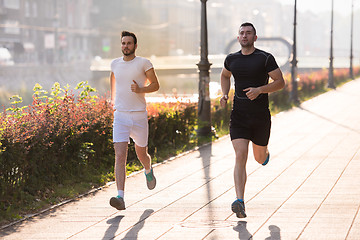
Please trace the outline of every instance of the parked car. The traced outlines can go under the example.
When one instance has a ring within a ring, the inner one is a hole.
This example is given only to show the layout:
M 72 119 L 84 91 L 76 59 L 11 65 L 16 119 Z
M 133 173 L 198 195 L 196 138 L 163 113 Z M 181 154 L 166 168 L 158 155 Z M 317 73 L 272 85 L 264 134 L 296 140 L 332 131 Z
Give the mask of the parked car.
M 14 64 L 14 62 L 12 56 L 10 52 L 7 48 L 1 47 L 0 48 L 0 65 L 5 66 L 15 65 Z

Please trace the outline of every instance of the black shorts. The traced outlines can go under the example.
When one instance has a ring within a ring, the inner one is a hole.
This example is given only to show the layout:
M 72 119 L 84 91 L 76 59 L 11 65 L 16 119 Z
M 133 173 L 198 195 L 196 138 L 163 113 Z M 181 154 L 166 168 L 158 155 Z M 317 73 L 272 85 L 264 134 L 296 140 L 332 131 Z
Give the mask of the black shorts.
M 230 134 L 231 140 L 237 139 L 241 138 L 251 140 L 254 144 L 262 146 L 267 146 L 269 141 L 271 125 L 271 116 L 269 110 L 258 112 L 250 112 L 244 111 L 234 110 L 231 112 L 230 125 Z

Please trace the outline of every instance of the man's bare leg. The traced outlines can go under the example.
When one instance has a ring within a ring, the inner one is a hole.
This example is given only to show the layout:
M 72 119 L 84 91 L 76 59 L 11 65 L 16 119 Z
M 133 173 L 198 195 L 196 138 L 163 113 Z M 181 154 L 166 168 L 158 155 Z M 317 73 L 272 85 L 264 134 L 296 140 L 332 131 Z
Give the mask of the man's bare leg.
M 149 154 L 148 155 L 148 150 L 147 146 L 145 147 L 141 147 L 135 144 L 135 148 L 137 156 L 140 161 L 144 167 L 145 168 L 145 172 L 147 187 L 151 190 L 155 188 L 156 184 L 156 179 L 153 173 L 153 170 L 151 166 L 151 158 Z
M 254 157 L 256 161 L 260 164 L 263 164 L 266 160 L 269 154 L 269 152 L 267 146 L 263 146 L 257 145 L 253 143 L 253 145 L 252 143 Z
M 128 147 L 128 143 L 126 142 L 116 142 L 115 144 L 114 142 L 115 156 L 115 167 L 114 165 L 115 178 L 118 192 L 118 196 L 116 197 L 112 197 L 110 200 L 110 205 L 118 210 L 125 210 L 124 193 L 126 174 L 126 164 Z
M 248 154 L 248 150 L 249 140 L 245 139 L 233 139 L 232 142 L 235 152 L 235 158 L 234 177 L 235 189 L 236 193 L 236 197 L 239 199 L 244 199 L 244 194 L 246 181 L 247 179 L 246 166 Z
M 118 190 L 122 190 L 124 191 L 126 175 L 126 164 L 127 160 L 128 144 L 127 142 L 116 142 L 115 144 L 114 142 L 115 156 L 115 168 L 114 166 L 115 173 L 115 177 L 117 188 Z
M 236 158 L 235 160 L 234 177 L 236 196 L 237 199 L 232 203 L 231 208 L 238 218 L 245 218 L 246 216 L 244 198 L 245 185 L 247 179 L 246 166 L 248 154 L 248 150 L 249 140 L 245 139 L 233 139 L 232 142 L 235 152 Z
M 149 154 L 148 153 L 148 147 L 141 147 L 135 144 L 135 148 L 137 156 L 143 166 L 147 172 L 147 173 L 150 172 L 151 164 L 151 158 Z

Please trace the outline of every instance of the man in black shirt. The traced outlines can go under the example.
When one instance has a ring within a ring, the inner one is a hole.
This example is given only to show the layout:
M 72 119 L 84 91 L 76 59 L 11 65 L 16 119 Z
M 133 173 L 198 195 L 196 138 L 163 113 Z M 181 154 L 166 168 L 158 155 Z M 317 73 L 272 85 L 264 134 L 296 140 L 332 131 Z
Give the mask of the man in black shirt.
M 252 23 L 243 23 L 239 29 L 238 40 L 241 46 L 241 50 L 236 53 L 230 54 L 226 57 L 221 74 L 221 86 L 223 95 L 219 103 L 224 107 L 226 105 L 230 88 L 230 79 L 233 75 L 235 84 L 235 92 L 230 121 L 230 136 L 235 152 L 236 157 L 234 173 L 234 178 L 236 195 L 236 199 L 232 204 L 232 211 L 235 212 L 237 217 L 242 218 L 246 217 L 244 199 L 245 184 L 247 179 L 246 166 L 249 142 L 252 141 L 253 152 L 255 160 L 262 165 L 266 165 L 269 161 L 270 155 L 267 147 L 270 135 L 271 119 L 269 107 L 268 93 L 274 92 L 283 88 L 285 84 L 282 73 L 275 60 L 271 54 L 254 47 L 254 43 L 257 39 L 256 30 Z M 269 77 L 273 80 L 269 84 Z

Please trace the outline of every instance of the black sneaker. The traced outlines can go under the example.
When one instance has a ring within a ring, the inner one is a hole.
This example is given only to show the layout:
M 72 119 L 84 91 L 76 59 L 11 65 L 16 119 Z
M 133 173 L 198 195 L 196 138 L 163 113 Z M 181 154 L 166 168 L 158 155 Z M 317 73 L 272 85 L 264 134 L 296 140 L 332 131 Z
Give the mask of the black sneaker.
M 247 217 L 246 213 L 245 212 L 245 206 L 244 202 L 239 201 L 241 200 L 236 200 L 232 203 L 231 208 L 234 213 L 236 213 L 237 218 L 243 218 Z
M 118 210 L 123 210 L 127 209 L 125 207 L 125 203 L 123 198 L 119 196 L 115 197 L 112 197 L 110 200 L 110 205 Z

